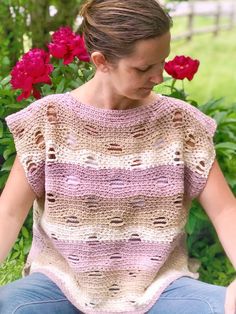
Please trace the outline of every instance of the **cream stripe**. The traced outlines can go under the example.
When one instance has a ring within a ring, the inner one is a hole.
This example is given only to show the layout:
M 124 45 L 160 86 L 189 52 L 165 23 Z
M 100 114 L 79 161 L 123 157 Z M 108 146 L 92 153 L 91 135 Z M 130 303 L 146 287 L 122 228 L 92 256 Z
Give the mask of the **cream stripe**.
M 78 165 L 85 167 L 100 168 L 112 169 L 117 168 L 128 169 L 132 169 L 136 168 L 141 169 L 145 169 L 149 167 L 164 165 L 170 165 L 183 164 L 183 159 L 180 155 L 176 155 L 176 151 L 181 152 L 182 150 L 181 143 L 177 142 L 172 142 L 171 145 L 166 147 L 165 150 L 158 150 L 154 151 L 152 150 L 143 152 L 139 154 L 135 154 L 116 156 L 107 155 L 88 150 L 75 151 L 66 149 L 66 147 L 57 148 L 54 144 L 49 144 L 48 147 L 52 147 L 55 149 L 56 161 L 58 163 L 66 163 Z M 131 166 L 133 161 L 137 160 L 139 158 L 143 163 L 139 166 Z M 180 157 L 180 162 L 173 160 Z M 51 161 L 50 160 L 47 153 L 47 162 Z
M 95 235 L 99 235 L 98 240 L 105 241 L 110 241 L 114 240 L 118 241 L 130 238 L 132 234 L 137 234 L 145 241 L 150 241 L 160 243 L 166 243 L 170 240 L 171 242 L 175 236 L 184 228 L 185 222 L 182 222 L 182 226 L 176 227 L 167 228 L 158 230 L 153 228 L 149 228 L 141 226 L 132 226 L 128 227 L 124 230 L 123 228 L 119 230 L 118 228 L 106 228 L 103 226 L 99 227 L 99 226 L 91 228 L 91 226 L 71 227 L 58 224 L 48 223 L 43 217 L 41 221 L 41 226 L 44 230 L 49 236 L 53 233 L 57 236 L 58 240 L 75 241 L 87 241 L 89 236 Z

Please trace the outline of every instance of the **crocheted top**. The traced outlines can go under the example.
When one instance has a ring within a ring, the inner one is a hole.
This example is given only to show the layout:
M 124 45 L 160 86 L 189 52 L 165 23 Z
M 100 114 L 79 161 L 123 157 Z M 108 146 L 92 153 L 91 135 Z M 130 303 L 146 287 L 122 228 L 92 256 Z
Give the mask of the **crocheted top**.
M 197 274 L 189 270 L 184 228 L 191 200 L 199 195 L 205 186 L 210 169 L 215 158 L 215 152 L 212 140 L 216 126 L 214 121 L 194 107 L 180 100 L 158 95 L 153 103 L 125 110 L 103 109 L 79 102 L 71 93 L 46 96 L 20 111 L 7 117 L 6 121 L 13 135 L 18 155 L 23 166 L 29 183 L 37 196 L 34 205 L 33 242 L 24 270 L 26 274 L 34 272 L 42 272 L 54 281 L 74 305 L 84 313 L 108 314 L 116 313 L 143 314 L 151 308 L 165 288 L 174 280 L 184 275 L 197 278 Z

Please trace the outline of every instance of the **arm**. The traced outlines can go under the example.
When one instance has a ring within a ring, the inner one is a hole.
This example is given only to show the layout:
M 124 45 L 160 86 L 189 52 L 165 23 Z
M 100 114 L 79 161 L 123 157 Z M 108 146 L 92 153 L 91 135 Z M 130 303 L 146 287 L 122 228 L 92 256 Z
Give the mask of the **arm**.
M 17 238 L 18 234 L 31 207 L 36 196 L 35 195 L 27 181 L 24 170 L 17 156 L 16 158 L 11 171 L 5 187 L 0 198 L 0 263 L 2 263 L 11 249 L 15 242 Z
M 236 221 L 236 199 L 229 187 L 216 160 L 212 167 L 208 178 L 207 183 L 204 189 L 199 196 L 198 200 L 208 215 L 214 226 L 225 251 L 232 263 L 236 270 L 236 227 L 235 229 Z
M 225 251 L 233 265 L 236 269 L 236 227 L 235 229 L 236 221 L 236 200 L 227 183 L 223 175 L 217 162 L 215 161 L 213 165 L 208 178 L 207 183 L 204 189 L 199 196 L 198 200 L 205 210 L 212 222 Z M 236 313 L 236 279 L 227 287 L 226 293 L 225 306 L 225 314 L 232 314 Z

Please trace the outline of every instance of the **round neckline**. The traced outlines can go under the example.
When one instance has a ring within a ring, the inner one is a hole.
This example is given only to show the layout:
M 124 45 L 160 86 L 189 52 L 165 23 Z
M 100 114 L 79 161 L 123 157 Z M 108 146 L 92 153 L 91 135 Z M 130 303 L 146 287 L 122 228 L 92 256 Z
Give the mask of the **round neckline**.
M 155 100 L 149 102 L 149 103 L 131 108 L 125 109 L 110 109 L 95 107 L 94 105 L 86 103 L 81 102 L 79 99 L 70 92 L 66 92 L 65 95 L 68 95 L 74 103 L 78 105 L 81 109 L 87 111 L 85 112 L 90 112 L 93 114 L 103 115 L 107 116 L 122 116 L 131 114 L 136 113 L 143 112 L 147 111 L 161 101 L 163 97 L 161 94 L 156 94 Z

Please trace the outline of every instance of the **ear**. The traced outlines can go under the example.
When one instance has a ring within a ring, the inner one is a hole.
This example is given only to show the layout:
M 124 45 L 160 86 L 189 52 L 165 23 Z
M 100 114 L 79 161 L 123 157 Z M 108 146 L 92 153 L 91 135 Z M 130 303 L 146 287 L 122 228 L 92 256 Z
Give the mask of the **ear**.
M 97 70 L 99 70 L 105 73 L 109 71 L 108 70 L 109 68 L 108 63 L 104 55 L 100 52 L 93 52 L 91 55 L 91 59 L 95 66 L 96 66 Z

